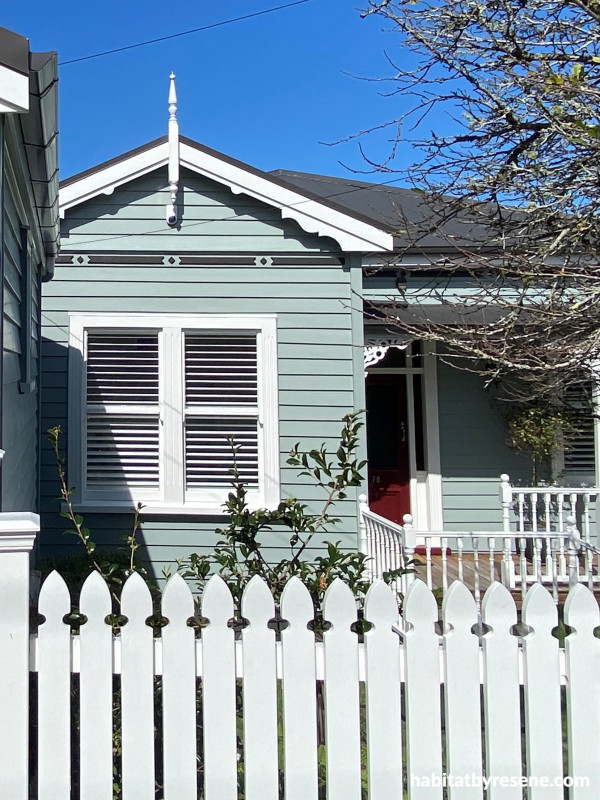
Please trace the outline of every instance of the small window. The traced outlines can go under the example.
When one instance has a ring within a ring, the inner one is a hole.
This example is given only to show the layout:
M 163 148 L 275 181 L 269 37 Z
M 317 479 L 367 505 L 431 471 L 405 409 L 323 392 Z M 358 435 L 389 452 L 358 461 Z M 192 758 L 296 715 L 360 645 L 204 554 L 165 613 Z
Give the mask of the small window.
M 592 399 L 592 387 L 590 383 L 584 383 L 579 386 L 569 387 L 566 398 L 567 405 L 577 416 L 576 424 L 577 430 L 567 439 L 564 455 L 564 471 L 565 481 L 569 484 L 595 484 L 596 465 L 595 442 L 595 425 L 592 413 L 593 404 Z
M 134 318 L 123 325 L 120 318 L 104 317 L 71 317 L 70 379 L 71 383 L 69 461 L 75 473 L 70 479 L 76 485 L 81 503 L 120 507 L 141 502 L 151 510 L 220 512 L 230 489 L 234 461 L 241 480 L 245 483 L 253 506 L 275 505 L 279 499 L 279 452 L 277 414 L 276 326 L 274 318 L 165 317 L 161 318 Z

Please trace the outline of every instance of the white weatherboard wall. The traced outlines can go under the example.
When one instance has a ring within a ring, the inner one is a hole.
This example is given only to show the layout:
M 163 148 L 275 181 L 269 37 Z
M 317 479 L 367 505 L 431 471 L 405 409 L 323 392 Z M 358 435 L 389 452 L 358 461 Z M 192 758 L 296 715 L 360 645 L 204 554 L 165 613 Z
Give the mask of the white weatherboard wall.
M 279 438 L 282 496 L 296 496 L 318 512 L 325 497 L 285 463 L 291 448 L 299 441 L 306 449 L 326 444 L 335 453 L 344 413 L 364 406 L 355 389 L 356 360 L 362 360 L 362 346 L 352 346 L 358 326 L 362 330 L 362 313 L 352 308 L 352 271 L 332 240 L 307 235 L 293 221 L 281 221 L 278 212 L 249 198 L 234 195 L 217 184 L 184 171 L 182 177 L 181 230 L 171 230 L 164 222 L 164 207 L 168 199 L 166 168 L 66 212 L 61 253 L 53 281 L 44 287 L 43 316 L 44 373 L 43 386 L 43 430 L 59 424 L 65 430 L 67 418 L 69 314 L 110 313 L 158 315 L 162 312 L 177 314 L 267 314 L 276 316 L 279 396 Z M 142 554 L 152 561 L 159 576 L 164 563 L 213 546 L 215 528 L 223 524 L 224 517 L 175 516 L 144 517 L 141 534 Z M 62 534 L 65 525 L 58 515 L 56 471 L 52 454 L 47 447 L 43 453 L 42 493 L 43 547 L 55 550 L 71 543 Z M 131 515 L 89 513 L 84 516 L 99 546 L 115 545 L 130 530 Z M 325 537 L 354 549 L 357 545 L 356 498 L 352 496 L 335 510 L 342 522 Z M 261 538 L 274 558 L 281 554 L 284 536 L 274 533 Z
M 516 607 L 507 589 L 496 583 L 489 588 L 482 605 L 483 639 L 478 638 L 476 603 L 464 585 L 455 582 L 446 596 L 441 614 L 443 635 L 435 631 L 439 610 L 433 594 L 418 580 L 408 591 L 400 619 L 395 594 L 380 581 L 371 586 L 364 603 L 364 618 L 374 624 L 361 641 L 351 628 L 357 617 L 355 597 L 340 580 L 332 584 L 323 599 L 323 618 L 331 624 L 320 637 L 306 627 L 315 614 L 309 593 L 296 577 L 289 581 L 281 598 L 281 617 L 289 623 L 278 636 L 269 625 L 276 608 L 267 586 L 257 577 L 246 587 L 240 609 L 248 624 L 237 638 L 229 623 L 235 603 L 220 577 L 212 577 L 201 599 L 201 614 L 209 622 L 198 637 L 186 623 L 194 608 L 192 593 L 179 575 L 170 580 L 163 594 L 161 612 L 170 622 L 154 640 L 141 618 L 151 607 L 150 591 L 136 574 L 125 585 L 121 609 L 127 620 L 116 637 L 104 620 L 111 601 L 108 589 L 96 573 L 87 578 L 79 604 L 88 619 L 73 637 L 63 619 L 70 597 L 60 574 L 52 573 L 42 587 L 38 608 L 45 618 L 32 642 L 29 669 L 38 675 L 37 740 L 32 750 L 40 800 L 68 797 L 71 778 L 87 788 L 86 797 L 111 797 L 113 781 L 123 781 L 124 796 L 153 797 L 155 780 L 164 790 L 164 800 L 238 800 L 238 780 L 242 780 L 246 800 L 277 800 L 282 779 L 289 800 L 317 800 L 326 787 L 328 800 L 360 800 L 366 788 L 370 800 L 441 800 L 446 796 L 460 800 L 522 800 L 522 782 L 528 779 L 527 800 L 564 800 L 563 779 L 576 783 L 569 791 L 569 800 L 597 800 L 600 784 L 597 744 L 600 736 L 600 640 L 592 633 L 600 621 L 598 603 L 583 585 L 571 590 L 565 608 L 565 621 L 572 629 L 563 651 L 552 633 L 558 618 L 553 599 L 540 584 L 529 590 L 521 615 L 530 632 L 521 640 L 515 633 Z M 27 775 L 15 770 L 0 771 L 0 796 L 26 797 Z M 111 723 L 114 702 L 121 703 L 122 757 L 113 763 Z M 0 565 L 0 617 L 19 588 Z M 81 759 L 70 765 L 72 705 L 79 713 Z M 0 716 L 0 740 L 7 741 L 16 724 L 13 717 Z M 79 674 L 80 693 L 69 694 L 70 674 Z M 120 695 L 113 698 L 113 674 L 120 676 Z M 454 785 L 447 794 L 442 787 L 443 772 Z M 28 634 L 28 617 L 23 616 L 19 635 Z M 317 719 L 317 705 L 325 723 L 325 740 Z M 154 733 L 153 710 L 164 720 Z M 161 679 L 162 692 L 155 692 L 155 676 Z M 565 747 L 570 755 L 566 769 L 562 762 Z M 285 742 L 284 752 L 277 746 L 281 732 Z M 485 796 L 481 778 L 491 781 Z M 316 681 L 322 681 L 323 692 L 316 693 Z

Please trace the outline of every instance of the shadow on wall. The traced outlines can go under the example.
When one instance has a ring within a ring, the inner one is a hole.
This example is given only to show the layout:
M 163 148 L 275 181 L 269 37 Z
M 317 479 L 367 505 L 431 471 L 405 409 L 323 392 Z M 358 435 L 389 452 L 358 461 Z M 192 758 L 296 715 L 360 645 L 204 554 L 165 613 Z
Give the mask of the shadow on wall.
M 65 532 L 75 529 L 72 523 L 60 515 L 67 507 L 60 499 L 61 485 L 56 457 L 46 432 L 52 427 L 60 426 L 59 449 L 66 462 L 68 487 L 75 489 L 71 497 L 76 512 L 82 515 L 98 553 L 119 551 L 125 561 L 130 557 L 126 539 L 132 535 L 135 520 L 134 509 L 136 504 L 128 484 L 128 469 L 136 453 L 127 431 L 126 420 L 111 413 L 99 414 L 99 393 L 119 384 L 119 375 L 103 375 L 101 370 L 90 380 L 85 400 L 90 428 L 89 444 L 82 443 L 79 431 L 74 432 L 69 457 L 68 401 L 69 351 L 66 346 L 45 338 L 42 342 L 43 366 L 41 395 L 42 411 L 41 427 L 42 431 L 40 491 L 41 531 L 38 558 L 54 560 L 63 557 L 80 557 L 86 561 L 85 549 L 74 532 L 72 536 Z M 162 576 L 156 575 L 146 541 L 146 528 L 150 520 L 144 517 L 136 531 L 137 559 L 148 571 L 148 577 L 155 582 Z M 91 490 L 105 492 L 108 500 L 112 495 L 118 501 L 113 508 L 122 510 L 99 513 L 84 493 Z M 82 364 L 71 363 L 72 374 L 81 374 Z M 77 351 L 72 351 L 71 359 L 81 358 Z M 132 384 L 131 373 L 127 381 Z

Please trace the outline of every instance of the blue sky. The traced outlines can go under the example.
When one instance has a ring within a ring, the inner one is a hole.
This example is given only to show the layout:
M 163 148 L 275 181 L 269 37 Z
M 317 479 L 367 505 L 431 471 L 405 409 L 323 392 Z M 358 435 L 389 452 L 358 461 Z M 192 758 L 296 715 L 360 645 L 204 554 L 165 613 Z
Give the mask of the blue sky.
M 360 0 L 310 0 L 302 4 L 251 19 L 97 59 L 62 65 L 59 69 L 60 141 L 61 179 L 167 133 L 168 76 L 172 69 L 177 75 L 180 133 L 264 170 L 282 168 L 344 176 L 353 176 L 340 162 L 356 170 L 369 169 L 354 142 L 330 146 L 325 145 L 396 117 L 403 111 L 400 97 L 381 97 L 390 84 L 353 77 L 381 78 L 391 71 L 384 52 L 387 48 L 397 61 L 403 57 L 396 34 L 383 31 L 379 18 L 360 19 Z M 62 62 L 282 5 L 287 0 L 180 0 L 174 3 L 155 0 L 105 0 L 101 3 L 89 3 L 84 0 L 3 0 L 0 25 L 29 37 L 32 50 L 57 50 Z M 389 150 L 389 132 L 369 137 L 362 142 L 370 158 L 383 161 Z M 399 164 L 413 159 L 408 147 L 401 151 Z M 394 176 L 374 174 L 364 180 L 387 181 Z

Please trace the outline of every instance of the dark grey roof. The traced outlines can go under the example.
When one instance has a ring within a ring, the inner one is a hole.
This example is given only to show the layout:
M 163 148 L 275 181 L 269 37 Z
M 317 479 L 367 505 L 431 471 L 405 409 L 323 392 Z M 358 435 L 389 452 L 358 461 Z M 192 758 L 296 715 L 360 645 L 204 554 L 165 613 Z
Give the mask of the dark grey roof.
M 443 201 L 433 201 L 429 195 L 421 191 L 377 183 L 279 169 L 269 173 L 281 180 L 389 231 L 394 233 L 397 247 L 401 248 L 428 249 L 432 248 L 446 250 L 456 247 L 489 244 L 490 228 L 482 224 L 483 215 L 478 213 L 477 206 L 456 211 L 453 199 L 449 197 Z

